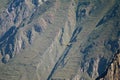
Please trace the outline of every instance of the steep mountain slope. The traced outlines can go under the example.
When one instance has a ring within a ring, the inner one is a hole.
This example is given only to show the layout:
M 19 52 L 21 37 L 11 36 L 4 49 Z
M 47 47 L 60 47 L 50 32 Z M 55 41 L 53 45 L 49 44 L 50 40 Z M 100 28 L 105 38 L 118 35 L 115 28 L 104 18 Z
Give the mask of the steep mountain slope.
M 0 15 L 0 53 L 1 51 L 0 58 L 1 59 L 0 66 L 0 80 L 56 80 L 95 80 L 99 76 L 103 74 L 108 67 L 111 59 L 115 52 L 119 49 L 120 39 L 120 1 L 118 0 L 11 0 L 9 5 L 7 9 L 4 9 Z
M 51 70 L 67 45 L 69 41 L 75 26 L 76 21 L 75 14 L 75 9 L 74 2 L 72 1 L 68 2 L 65 0 L 59 1 L 52 0 L 41 3 L 43 4 L 38 5 L 34 5 L 31 0 L 13 0 L 7 10 L 2 13 L 1 14 L 1 31 L 0 43 L 1 59 L 3 63 L 0 63 L 0 79 L 3 80 L 9 80 L 7 79 L 14 80 L 46 80 Z M 10 56 L 10 60 L 6 59 L 6 56 Z M 8 62 L 7 64 L 2 64 L 5 63 Z
M 77 21 L 77 31 L 76 29 L 73 33 L 73 36 L 70 41 L 71 45 L 66 48 L 63 54 L 60 59 L 56 64 L 53 69 L 52 72 L 48 78 L 48 79 L 59 80 L 65 80 L 69 79 L 78 80 L 95 80 L 96 77 L 102 74 L 105 70 L 107 66 L 108 63 L 109 65 L 109 60 L 113 54 L 118 49 L 119 45 L 118 41 L 119 41 L 120 22 L 119 19 L 120 16 L 119 11 L 120 10 L 119 3 L 118 1 L 110 1 L 104 0 L 104 2 L 100 1 L 100 0 L 98 2 L 86 1 L 80 1 L 78 4 L 76 15 Z M 110 5 L 105 5 L 108 4 Z

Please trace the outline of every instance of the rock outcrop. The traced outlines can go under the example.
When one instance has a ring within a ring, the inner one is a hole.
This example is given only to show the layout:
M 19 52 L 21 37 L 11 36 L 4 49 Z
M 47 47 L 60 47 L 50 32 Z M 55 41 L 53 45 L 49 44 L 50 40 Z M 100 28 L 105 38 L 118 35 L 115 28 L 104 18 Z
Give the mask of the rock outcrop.
M 98 80 L 120 80 L 120 52 L 119 51 L 115 54 L 114 55 L 111 60 L 110 62 L 110 66 L 109 64 L 105 72 L 102 72 L 104 73 L 97 78 L 95 79 Z

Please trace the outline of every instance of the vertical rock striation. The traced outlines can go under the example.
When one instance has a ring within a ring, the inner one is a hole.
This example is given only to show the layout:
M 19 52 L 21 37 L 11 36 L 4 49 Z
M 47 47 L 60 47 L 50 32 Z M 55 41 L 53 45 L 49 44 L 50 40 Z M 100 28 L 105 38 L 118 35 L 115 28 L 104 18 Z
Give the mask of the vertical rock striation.
M 110 62 L 110 66 L 109 64 L 105 72 L 102 72 L 104 73 L 97 78 L 95 79 L 98 80 L 120 80 L 120 52 L 119 51 L 115 54 L 114 55 L 111 60 Z

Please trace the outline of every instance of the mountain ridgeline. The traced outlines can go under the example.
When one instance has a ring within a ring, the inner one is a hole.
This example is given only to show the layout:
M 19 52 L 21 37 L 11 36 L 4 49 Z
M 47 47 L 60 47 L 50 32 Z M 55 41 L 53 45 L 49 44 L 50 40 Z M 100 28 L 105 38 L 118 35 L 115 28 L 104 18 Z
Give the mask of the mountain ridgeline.
M 0 80 L 119 80 L 120 78 L 120 58 L 119 54 L 120 44 L 120 0 L 7 0 L 3 0 L 0 4 L 1 8 L 0 9 L 0 63 Z

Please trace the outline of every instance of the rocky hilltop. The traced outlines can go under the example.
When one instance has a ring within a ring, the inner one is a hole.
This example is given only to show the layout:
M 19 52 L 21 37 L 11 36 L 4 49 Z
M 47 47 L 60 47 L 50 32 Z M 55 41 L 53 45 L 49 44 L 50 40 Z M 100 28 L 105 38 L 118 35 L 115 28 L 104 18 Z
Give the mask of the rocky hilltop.
M 111 60 L 118 49 L 120 49 L 119 44 L 120 46 L 120 0 L 7 0 L 2 0 L 3 4 L 0 3 L 0 18 L 0 76 L 0 80 L 94 80 L 99 78 L 109 79 L 110 73 L 113 73 L 110 75 L 118 76 L 119 66 L 118 68 L 116 60 L 111 64 Z M 107 69 L 109 69 L 104 77 L 100 77 Z M 117 78 L 111 76 L 113 80 Z M 115 69 L 116 72 L 110 71 Z

